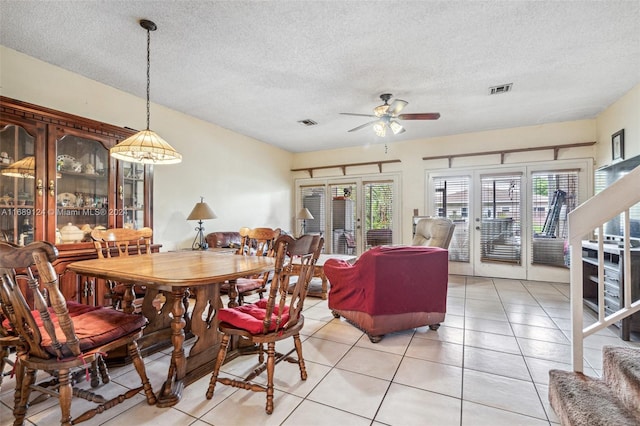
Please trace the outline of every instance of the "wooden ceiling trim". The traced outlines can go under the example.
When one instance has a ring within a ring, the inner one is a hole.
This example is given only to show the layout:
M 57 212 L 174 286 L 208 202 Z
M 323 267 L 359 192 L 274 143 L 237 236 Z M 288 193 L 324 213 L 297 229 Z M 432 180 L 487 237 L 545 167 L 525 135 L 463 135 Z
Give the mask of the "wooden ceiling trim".
M 343 175 L 346 175 L 346 171 L 347 167 L 361 166 L 372 165 L 377 165 L 380 173 L 382 173 L 382 165 L 392 163 L 398 163 L 402 161 L 398 159 L 393 160 L 388 160 L 354 163 L 339 164 L 333 165 L 321 166 L 307 167 L 303 168 L 291 169 L 292 172 L 303 171 L 307 171 L 312 179 L 314 170 L 325 169 L 338 168 L 342 170 Z

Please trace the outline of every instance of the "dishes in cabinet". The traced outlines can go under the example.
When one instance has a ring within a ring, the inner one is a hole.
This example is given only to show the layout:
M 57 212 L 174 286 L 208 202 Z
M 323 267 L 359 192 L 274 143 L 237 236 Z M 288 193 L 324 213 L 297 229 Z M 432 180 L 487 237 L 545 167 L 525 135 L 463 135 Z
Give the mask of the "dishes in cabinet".
M 65 207 L 75 207 L 76 205 L 76 198 L 75 194 L 71 193 L 65 193 L 67 192 L 59 194 L 58 193 L 57 200 L 58 205 Z
M 69 171 L 75 170 L 74 169 L 74 164 L 77 163 L 75 157 L 69 155 L 63 154 L 57 156 L 57 164 L 58 170 Z
M 79 228 L 71 223 L 69 223 L 61 228 L 60 229 L 61 239 L 63 243 L 70 243 L 77 242 L 81 241 L 84 237 L 85 233 Z

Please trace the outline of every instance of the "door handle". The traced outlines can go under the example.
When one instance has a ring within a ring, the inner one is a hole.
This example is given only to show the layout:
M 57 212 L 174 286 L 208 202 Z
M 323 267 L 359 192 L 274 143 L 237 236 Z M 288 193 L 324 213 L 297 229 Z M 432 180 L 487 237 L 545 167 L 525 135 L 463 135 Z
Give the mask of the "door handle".
M 480 226 L 476 226 L 475 229 L 477 230 L 481 230 L 481 227 Z

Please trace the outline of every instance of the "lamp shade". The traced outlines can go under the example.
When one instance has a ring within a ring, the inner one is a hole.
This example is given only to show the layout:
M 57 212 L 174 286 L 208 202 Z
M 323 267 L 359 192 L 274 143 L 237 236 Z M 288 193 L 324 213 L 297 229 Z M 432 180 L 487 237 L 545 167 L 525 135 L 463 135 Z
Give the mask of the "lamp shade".
M 11 164 L 6 168 L 2 171 L 2 175 L 11 177 L 28 178 L 35 179 L 35 156 L 28 156 Z
M 117 159 L 132 162 L 147 164 L 173 164 L 181 162 L 182 156 L 167 142 L 157 134 L 151 130 L 147 129 L 139 132 L 131 136 L 110 149 L 110 155 Z
M 303 208 L 298 212 L 297 217 L 297 219 L 302 220 L 310 220 L 315 218 L 313 216 L 307 208 Z
M 213 219 L 217 218 L 217 217 L 213 210 L 209 207 L 207 203 L 204 202 L 201 196 L 201 201 L 196 204 L 187 218 L 187 220 L 202 220 Z

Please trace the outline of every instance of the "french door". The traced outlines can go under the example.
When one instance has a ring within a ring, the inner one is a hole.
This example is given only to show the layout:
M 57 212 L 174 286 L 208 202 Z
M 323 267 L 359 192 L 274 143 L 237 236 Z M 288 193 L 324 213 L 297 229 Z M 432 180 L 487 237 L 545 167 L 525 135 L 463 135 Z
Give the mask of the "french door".
M 449 248 L 450 272 L 456 274 L 500 277 L 518 279 L 567 281 L 569 260 L 567 256 L 567 214 L 586 198 L 591 184 L 591 164 L 587 159 L 510 167 L 479 168 L 474 170 L 455 171 L 451 169 L 427 174 L 427 202 L 426 211 L 435 216 L 449 217 L 457 225 Z
M 321 233 L 325 239 L 325 252 L 340 254 L 359 254 L 373 246 L 399 243 L 401 239 L 399 220 L 398 185 L 396 176 L 376 176 L 375 179 L 364 177 L 357 177 L 346 179 L 313 179 L 297 181 L 297 211 L 302 208 L 307 208 L 313 217 L 304 221 L 305 233 Z

